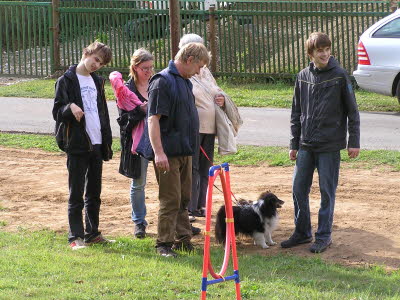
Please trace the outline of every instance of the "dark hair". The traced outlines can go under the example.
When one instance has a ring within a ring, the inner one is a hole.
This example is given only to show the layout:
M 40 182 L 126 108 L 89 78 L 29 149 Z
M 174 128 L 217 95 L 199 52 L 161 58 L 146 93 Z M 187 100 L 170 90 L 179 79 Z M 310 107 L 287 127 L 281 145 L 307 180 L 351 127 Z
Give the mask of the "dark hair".
M 108 64 L 111 60 L 112 56 L 112 52 L 110 48 L 106 45 L 100 42 L 96 41 L 95 41 L 83 49 L 83 53 L 82 58 L 93 54 L 97 54 L 102 57 L 103 61 L 103 65 L 104 65 Z
M 319 48 L 330 47 L 331 47 L 331 41 L 327 34 L 326 34 L 322 32 L 313 32 L 309 37 L 306 42 L 305 44 L 307 51 L 307 55 L 312 55 L 313 51 L 314 50 Z

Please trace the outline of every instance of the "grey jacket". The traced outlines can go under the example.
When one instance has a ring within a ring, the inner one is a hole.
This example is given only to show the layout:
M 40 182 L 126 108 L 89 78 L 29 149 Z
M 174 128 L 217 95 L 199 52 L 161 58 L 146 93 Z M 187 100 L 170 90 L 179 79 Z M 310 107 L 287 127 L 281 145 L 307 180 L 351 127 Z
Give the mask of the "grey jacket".
M 290 149 L 297 150 L 301 147 L 309 149 L 318 152 L 328 152 L 340 150 L 346 148 L 346 144 L 347 130 L 349 134 L 348 148 L 360 148 L 360 119 L 356 101 L 349 77 L 346 72 L 332 56 L 326 69 L 318 70 L 312 62 L 298 74 L 295 85 L 291 116 L 291 132 Z

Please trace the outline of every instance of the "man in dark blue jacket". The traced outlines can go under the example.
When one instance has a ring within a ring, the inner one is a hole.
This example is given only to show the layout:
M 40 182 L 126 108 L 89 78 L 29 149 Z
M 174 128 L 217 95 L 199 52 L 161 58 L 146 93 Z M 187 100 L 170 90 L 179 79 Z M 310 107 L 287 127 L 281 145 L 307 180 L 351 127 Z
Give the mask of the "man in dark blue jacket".
M 158 254 L 165 257 L 177 257 L 175 250 L 193 251 L 193 247 L 191 243 L 192 231 L 189 220 L 187 207 L 191 197 L 192 173 L 192 156 L 197 145 L 197 137 L 199 130 L 199 121 L 194 96 L 192 92 L 192 85 L 188 78 L 198 73 L 203 66 L 209 63 L 210 58 L 207 50 L 203 44 L 197 43 L 190 43 L 179 50 L 174 61 L 170 61 L 168 67 L 153 77 L 150 82 L 149 91 L 148 116 L 148 131 L 144 135 L 137 151 L 146 157 L 154 160 L 156 176 L 159 186 L 159 199 L 160 205 L 158 217 L 158 229 L 156 247 Z M 153 157 L 147 156 L 148 152 L 154 153 Z M 142 142 L 147 139 L 146 143 Z
M 324 251 L 333 243 L 331 238 L 336 190 L 338 182 L 340 162 L 340 150 L 347 147 L 349 157 L 354 158 L 359 155 L 360 147 L 360 122 L 358 109 L 351 83 L 347 73 L 331 55 L 331 41 L 325 33 L 317 32 L 311 34 L 306 43 L 307 52 L 311 59 L 311 64 L 297 75 L 292 105 L 291 122 L 290 160 L 296 160 L 293 181 L 293 190 L 295 231 L 289 239 L 281 243 L 282 248 L 288 248 L 313 241 L 312 237 L 309 202 L 309 195 L 315 167 L 318 171 L 321 200 L 318 218 L 318 228 L 315 234 L 315 240 L 309 250 L 314 253 L 319 253 Z M 348 142 L 346 146 L 347 131 L 349 135 Z

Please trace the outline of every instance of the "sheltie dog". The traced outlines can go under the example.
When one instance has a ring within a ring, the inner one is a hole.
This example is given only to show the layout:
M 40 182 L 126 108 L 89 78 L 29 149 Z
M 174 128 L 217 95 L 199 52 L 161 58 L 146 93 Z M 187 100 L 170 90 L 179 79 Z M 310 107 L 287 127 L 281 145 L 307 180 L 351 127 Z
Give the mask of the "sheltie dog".
M 277 209 L 282 207 L 284 202 L 271 192 L 268 191 L 261 194 L 256 202 L 252 203 L 241 200 L 239 206 L 233 206 L 234 225 L 236 236 L 238 233 L 253 237 L 255 245 L 258 245 L 265 249 L 270 247 L 267 245 L 276 245 L 271 236 L 278 224 L 278 213 Z M 226 219 L 225 204 L 219 210 L 216 217 L 215 236 L 218 243 L 225 243 L 226 235 Z

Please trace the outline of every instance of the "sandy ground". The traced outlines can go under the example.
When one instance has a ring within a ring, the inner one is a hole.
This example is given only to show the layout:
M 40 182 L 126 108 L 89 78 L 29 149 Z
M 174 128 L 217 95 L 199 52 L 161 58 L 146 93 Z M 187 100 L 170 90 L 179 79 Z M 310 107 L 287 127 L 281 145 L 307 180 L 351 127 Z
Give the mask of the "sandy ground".
M 366 265 L 375 264 L 382 265 L 389 269 L 398 269 L 400 265 L 400 237 L 399 233 L 400 223 L 399 215 L 400 209 L 400 174 L 383 169 L 357 170 L 344 166 L 341 170 L 341 175 L 338 189 L 334 224 L 333 243 L 329 250 L 321 254 L 322 259 L 346 265 Z M 47 228 L 64 234 L 67 230 L 67 201 L 68 191 L 67 184 L 66 155 L 49 153 L 38 150 L 25 150 L 0 147 L 0 214 L 0 221 L 4 221 L 6 225 L 0 227 L 2 231 L 16 232 L 22 228 L 32 230 Z M 231 166 L 230 174 L 232 191 L 237 197 L 253 200 L 263 191 L 270 190 L 286 202 L 280 212 L 280 225 L 273 235 L 274 240 L 279 243 L 290 235 L 293 229 L 293 205 L 291 197 L 291 187 L 292 167 L 271 167 L 265 166 L 247 167 Z M 119 158 L 117 154 L 113 160 L 104 164 L 102 202 L 100 225 L 102 232 L 107 236 L 132 236 L 133 226 L 130 217 L 129 190 L 130 180 L 118 173 Z M 305 256 L 311 256 L 307 245 L 289 249 L 282 249 L 277 245 L 265 250 L 255 247 L 250 238 L 238 237 L 238 254 L 258 253 L 269 256 L 280 252 Z M 146 200 L 148 212 L 148 231 L 151 236 L 155 236 L 156 232 L 158 202 L 157 197 L 157 186 L 151 165 L 149 168 Z M 315 229 L 320 198 L 316 175 L 311 195 L 312 221 Z M 213 199 L 213 207 L 214 213 L 223 202 L 223 195 L 214 188 Z M 203 236 L 196 236 L 193 241 L 200 248 L 203 241 Z M 199 218 L 194 224 L 204 229 L 204 219 Z M 220 187 L 219 178 L 216 185 Z

